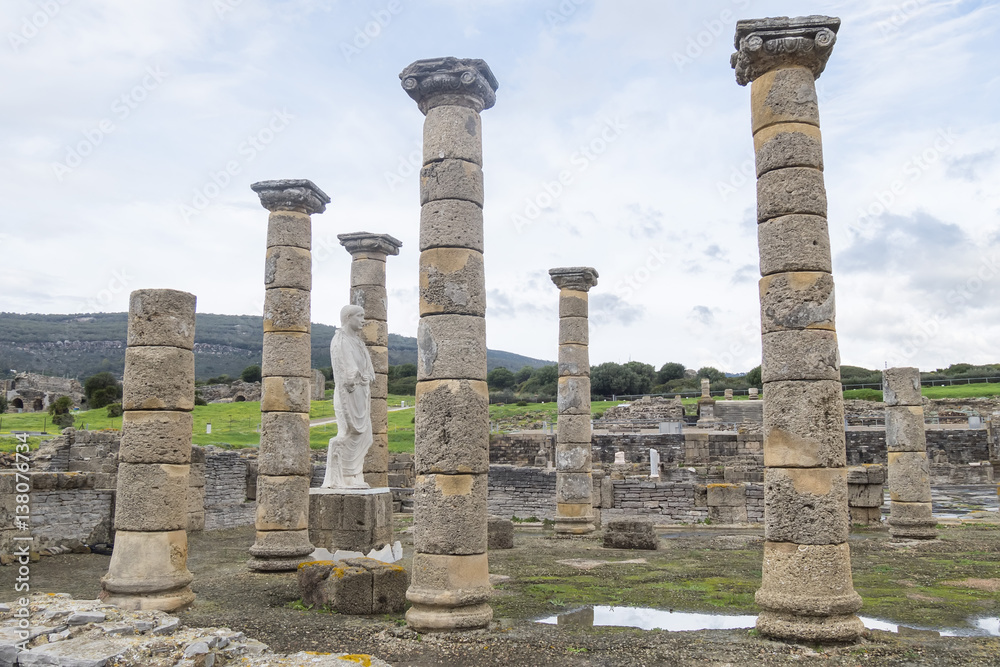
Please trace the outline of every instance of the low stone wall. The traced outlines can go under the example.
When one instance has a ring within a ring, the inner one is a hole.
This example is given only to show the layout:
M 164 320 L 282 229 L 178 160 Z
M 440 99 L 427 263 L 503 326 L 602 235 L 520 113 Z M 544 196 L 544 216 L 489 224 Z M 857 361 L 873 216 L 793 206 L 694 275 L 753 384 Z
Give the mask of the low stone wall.
M 520 518 L 536 517 L 540 519 L 554 519 L 556 507 L 555 499 L 556 473 L 554 469 L 547 469 L 506 465 L 490 465 L 488 479 L 488 498 L 489 514 L 505 518 L 516 516 Z
M 931 463 L 961 465 L 989 460 L 989 447 L 987 429 L 952 429 L 926 428 L 926 436 L 928 457 Z M 877 463 L 885 464 L 887 460 L 884 430 L 867 429 L 863 430 L 846 430 L 848 465 L 859 465 Z
M 541 433 L 537 434 L 494 434 L 490 435 L 489 454 L 490 463 L 528 466 L 534 464 L 537 453 L 541 450 L 546 451 L 548 461 L 554 461 L 554 457 L 556 438 L 556 434 Z
M 120 435 L 119 431 L 90 431 L 67 428 L 58 436 L 43 442 L 33 459 L 33 469 L 39 471 L 70 472 L 76 471 L 85 472 L 99 472 L 116 474 L 117 470 Z
M 239 451 L 229 451 L 211 447 L 205 447 L 204 524 L 206 530 L 220 529 L 254 524 L 256 505 L 255 500 L 248 500 L 248 468 L 251 460 Z

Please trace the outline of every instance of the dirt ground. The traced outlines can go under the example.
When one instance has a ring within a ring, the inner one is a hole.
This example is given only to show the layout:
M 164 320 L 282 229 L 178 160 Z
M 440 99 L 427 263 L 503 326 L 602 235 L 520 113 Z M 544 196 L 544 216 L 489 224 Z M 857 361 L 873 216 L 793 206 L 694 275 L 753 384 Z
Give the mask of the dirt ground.
M 761 531 L 707 527 L 662 531 L 659 552 L 603 550 L 598 536 L 567 539 L 539 529 L 517 529 L 515 549 L 490 552 L 491 572 L 497 575 L 493 625 L 486 631 L 420 635 L 407 629 L 402 615 L 359 617 L 300 610 L 295 574 L 251 574 L 245 565 L 254 530 L 247 528 L 191 534 L 189 564 L 198 601 L 179 617 L 188 626 L 220 626 L 242 631 L 279 652 L 307 651 L 369 653 L 395 665 L 772 665 L 801 664 L 844 665 L 1000 665 L 1000 637 L 937 637 L 922 633 L 899 634 L 872 630 L 856 644 L 832 646 L 798 645 L 765 640 L 748 629 L 681 632 L 573 625 L 542 625 L 533 621 L 594 604 L 736 614 L 756 614 L 752 596 L 760 581 L 762 542 Z M 893 545 L 884 531 L 853 533 L 851 543 L 855 586 L 866 602 L 860 614 L 918 628 L 969 628 L 969 618 L 1000 616 L 1000 526 L 946 527 L 938 541 L 914 546 Z M 107 556 L 70 554 L 45 558 L 32 566 L 33 591 L 69 593 L 82 600 L 96 597 L 109 560 Z M 408 516 L 397 517 L 397 530 L 407 555 L 412 550 Z M 13 567 L 0 568 L 0 580 L 13 579 Z

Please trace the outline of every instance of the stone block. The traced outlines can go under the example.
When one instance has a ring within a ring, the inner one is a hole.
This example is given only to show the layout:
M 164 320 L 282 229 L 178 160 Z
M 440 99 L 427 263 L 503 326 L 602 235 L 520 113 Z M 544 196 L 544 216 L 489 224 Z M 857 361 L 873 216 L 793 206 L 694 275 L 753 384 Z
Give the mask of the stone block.
M 483 173 L 480 166 L 472 162 L 454 159 L 446 159 L 425 165 L 420 171 L 420 200 L 422 205 L 435 201 L 450 199 L 469 201 L 482 207 L 484 200 Z
M 557 442 L 569 444 L 585 444 L 589 449 L 592 436 L 591 415 L 587 414 L 566 414 L 558 416 L 557 426 Z
M 488 518 L 488 550 L 511 549 L 514 547 L 514 529 L 512 520 L 492 516 Z
M 310 330 L 310 304 L 311 294 L 308 290 L 286 288 L 265 289 L 263 317 L 263 330 L 265 334 L 272 332 L 299 332 L 308 334 Z
M 307 377 L 311 379 L 311 337 L 309 333 L 287 332 L 264 332 L 263 339 L 262 362 L 261 368 L 263 377 L 272 377 L 281 376 L 288 377 Z
M 563 504 L 590 504 L 592 500 L 592 478 L 590 472 L 580 473 L 567 473 L 557 473 L 556 484 L 556 502 Z
M 647 519 L 608 520 L 604 531 L 603 548 L 653 550 L 658 549 L 658 540 L 651 521 Z
M 756 161 L 756 172 L 758 177 L 767 172 L 782 168 L 793 167 L 806 167 L 823 170 L 822 140 L 819 126 L 801 123 L 782 123 L 761 129 L 754 134 L 754 141 Z
M 272 476 L 260 474 L 257 483 L 257 503 L 255 524 L 258 531 L 286 531 L 307 530 L 309 526 L 308 514 L 309 506 L 309 478 L 305 476 Z
M 484 317 L 486 309 L 485 278 L 483 256 L 481 252 L 464 248 L 435 248 L 421 252 L 419 261 L 420 316 L 446 313 Z
M 311 387 L 311 379 L 307 377 L 263 377 L 262 382 L 261 412 L 293 412 L 308 413 L 310 409 Z
M 559 318 L 565 318 L 570 317 L 587 318 L 589 313 L 588 296 L 588 292 L 584 291 L 565 288 L 561 288 L 559 299 Z
M 836 332 L 825 330 L 811 329 L 806 330 L 776 331 L 762 335 L 762 364 L 761 375 L 763 383 L 800 380 L 840 380 L 840 360 Z
M 818 329 L 835 330 L 835 303 L 833 278 L 830 274 L 821 272 L 795 272 L 774 274 L 762 277 L 759 283 L 762 325 L 762 334 L 787 330 Z
M 849 509 L 849 516 L 851 524 L 866 525 L 876 525 L 881 523 L 881 507 L 869 507 L 851 506 Z
M 194 406 L 194 355 L 192 351 L 173 347 L 131 347 L 126 349 L 122 405 L 125 410 L 170 410 L 191 411 Z
M 388 392 L 388 380 L 387 375 L 377 373 L 375 378 L 369 385 L 371 400 L 380 400 L 384 402 L 387 398 Z
M 589 320 L 585 317 L 560 317 L 559 322 L 559 337 L 558 341 L 560 346 L 570 344 L 582 345 L 586 346 L 589 342 Z
M 906 451 L 921 452 L 926 451 L 926 437 L 923 406 L 898 405 L 886 408 L 886 443 L 888 452 L 902 452 Z
M 588 376 L 564 376 L 559 378 L 558 383 L 557 407 L 559 415 L 591 415 L 591 382 Z
M 267 248 L 265 260 L 264 285 L 266 289 L 283 288 L 293 288 L 307 291 L 311 291 L 311 254 L 309 250 L 286 246 L 275 246 Z
M 455 105 L 442 105 L 428 110 L 423 127 L 423 163 L 427 164 L 441 160 L 454 159 L 467 161 L 482 166 L 482 138 L 480 114 L 473 109 Z
M 811 71 L 805 68 L 790 67 L 776 69 L 762 75 L 753 81 L 751 88 L 751 105 L 752 127 L 754 134 L 768 127 L 781 123 L 807 124 L 819 127 L 818 103 L 815 88 L 815 77 Z
M 178 530 L 162 532 L 134 532 L 122 530 L 117 531 L 108 572 L 101 580 L 103 591 L 120 594 L 134 594 L 153 593 L 181 588 L 191 583 L 193 576 L 186 566 L 187 550 L 187 535 L 184 527 Z
M 764 474 L 765 522 L 765 539 L 775 542 L 791 542 L 802 545 L 837 544 L 847 541 L 849 532 L 848 513 L 847 468 L 766 468 Z
M 790 272 L 819 272 L 830 273 L 832 269 L 829 233 L 826 218 L 812 215 L 789 215 L 771 219 L 760 223 L 757 228 L 761 276 Z
M 392 500 L 390 492 L 357 494 L 340 493 L 335 490 L 313 488 L 309 493 L 309 538 L 314 545 L 333 551 L 340 549 L 365 553 L 383 547 L 392 541 Z
M 442 473 L 446 474 L 487 473 L 489 464 L 489 391 L 486 382 L 467 380 L 437 380 L 418 382 L 416 389 L 415 438 L 419 445 L 416 449 L 414 458 L 416 474 Z
M 486 552 L 475 554 L 461 555 L 430 554 L 419 552 L 414 553 L 411 572 L 412 583 L 406 594 L 406 598 L 415 605 L 469 607 L 487 602 L 492 594 L 492 588 L 489 582 L 488 559 Z M 406 621 L 411 622 L 409 613 Z
M 826 217 L 827 213 L 827 200 L 822 171 L 810 168 L 791 167 L 763 173 L 757 181 L 757 211 L 758 223 L 778 217 L 794 214 L 806 214 Z
M 841 467 L 846 465 L 846 451 L 843 421 L 843 400 L 842 387 L 839 380 L 799 381 L 773 382 L 766 385 L 764 407 L 764 465 L 768 467 Z
M 746 496 L 744 484 L 713 483 L 706 485 L 707 495 L 707 503 L 709 507 L 745 507 L 746 503 Z
M 708 518 L 714 523 L 725 525 L 742 524 L 748 523 L 748 516 L 746 504 L 738 507 L 728 506 L 709 506 L 708 511 Z
M 884 496 L 883 487 L 878 484 L 854 484 L 848 483 L 848 501 L 850 507 L 881 507 L 884 502 Z
M 129 463 L 162 463 L 185 464 L 191 462 L 193 418 L 191 412 L 130 410 L 123 413 L 119 461 Z
M 422 553 L 468 555 L 486 552 L 487 544 L 487 496 L 488 480 L 485 474 L 468 474 L 454 475 L 433 474 L 416 476 L 414 491 L 414 548 Z
M 385 287 L 381 285 L 359 285 L 350 287 L 350 303 L 364 308 L 364 318 L 368 320 L 385 322 L 387 318 L 387 292 Z
M 188 483 L 189 489 L 192 488 L 204 489 L 206 485 L 206 465 L 203 463 L 193 463 L 189 465 Z M 202 494 L 205 494 L 202 489 Z
M 298 568 L 298 582 L 303 604 L 311 608 L 318 608 L 328 605 L 343 614 L 354 615 L 372 614 L 372 574 L 362 567 L 351 566 L 337 561 L 314 561 L 302 563 Z
M 589 473 L 592 467 L 591 454 L 591 446 L 589 442 L 586 443 L 560 443 L 556 445 L 555 466 L 557 471 L 569 473 Z
M 377 346 L 384 347 L 388 345 L 388 328 L 386 322 L 374 320 L 366 320 L 360 333 L 361 339 L 365 342 L 366 346 Z
M 888 484 L 891 501 L 898 501 L 916 503 L 923 503 L 931 501 L 929 466 L 926 452 L 888 452 Z
M 258 474 L 272 476 L 309 475 L 311 471 L 309 440 L 309 417 L 307 413 L 287 412 L 263 412 L 261 416 L 260 446 L 258 456 Z
M 351 266 L 350 283 L 352 288 L 358 286 L 380 286 L 384 287 L 386 283 L 386 262 L 384 258 L 360 257 L 356 256 L 352 258 Z
M 425 203 L 421 209 L 419 251 L 423 251 L 428 249 L 440 247 L 462 247 L 483 252 L 483 212 L 481 206 L 472 202 L 459 200 L 442 200 Z
M 888 520 L 890 536 L 895 538 L 918 539 L 932 539 L 937 537 L 936 524 L 932 511 L 932 504 L 928 502 L 911 502 L 891 501 L 890 506 L 890 515 Z
M 418 326 L 418 380 L 466 379 L 483 381 L 486 377 L 486 323 L 483 317 L 447 314 L 421 317 Z
M 922 406 L 922 399 L 919 370 L 911 367 L 898 367 L 883 370 L 883 398 L 887 407 L 900 406 Z
M 383 614 L 398 613 L 404 610 L 406 600 L 405 596 L 409 581 L 409 575 L 404 567 L 398 564 L 392 564 L 369 558 L 354 558 L 344 560 L 348 565 L 363 568 L 369 572 L 372 577 L 372 589 L 373 593 L 372 608 L 371 614 Z
M 311 216 L 305 213 L 296 211 L 274 211 L 269 214 L 266 243 L 267 247 L 280 246 L 291 246 L 311 250 Z
M 765 541 L 761 588 L 756 593 L 756 603 L 767 611 L 808 616 L 850 614 L 859 610 L 863 602 L 853 588 L 849 547 L 847 543 L 823 545 L 808 545 L 785 542 Z
M 389 365 L 388 356 L 388 348 L 385 346 L 376 346 L 368 346 L 368 350 L 373 366 L 375 373 L 380 374 L 387 374 Z
M 590 376 L 589 351 L 587 345 L 569 344 L 559 345 L 558 364 L 558 372 L 560 376 Z
M 387 472 L 389 459 L 388 446 L 388 436 L 386 432 L 381 433 L 373 433 L 373 441 L 371 446 L 366 454 L 363 464 L 363 472 L 367 473 L 372 472 Z
M 142 289 L 133 291 L 130 295 L 126 346 L 166 346 L 192 350 L 194 342 L 196 297 L 192 294 L 171 289 Z
M 884 464 L 863 464 L 862 467 L 866 469 L 868 474 L 868 484 L 876 484 L 883 485 L 886 479 L 886 468 Z
M 189 465 L 121 463 L 118 469 L 118 483 L 115 508 L 115 528 L 119 531 L 165 531 L 184 530 L 187 523 L 187 498 Z

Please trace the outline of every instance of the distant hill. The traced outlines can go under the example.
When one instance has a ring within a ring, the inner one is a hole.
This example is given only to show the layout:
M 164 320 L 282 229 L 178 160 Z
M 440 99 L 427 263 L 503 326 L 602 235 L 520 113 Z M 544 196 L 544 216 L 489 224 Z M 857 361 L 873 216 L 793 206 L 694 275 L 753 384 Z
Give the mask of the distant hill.
M 109 371 L 120 377 L 123 371 L 127 320 L 127 313 L 110 313 L 51 315 L 0 313 L 0 375 L 9 373 L 10 369 L 76 378 L 82 380 L 98 372 Z M 260 363 L 263 333 L 262 318 L 258 316 L 237 316 L 197 313 L 196 318 L 195 357 L 197 378 L 201 380 L 225 374 L 236 378 L 246 366 Z M 330 366 L 329 345 L 336 327 L 312 323 L 312 368 Z M 502 351 L 488 350 L 488 369 L 503 366 L 514 372 L 525 366 L 538 367 L 555 363 Z M 415 338 L 389 334 L 389 360 L 391 365 L 417 362 L 417 342 Z

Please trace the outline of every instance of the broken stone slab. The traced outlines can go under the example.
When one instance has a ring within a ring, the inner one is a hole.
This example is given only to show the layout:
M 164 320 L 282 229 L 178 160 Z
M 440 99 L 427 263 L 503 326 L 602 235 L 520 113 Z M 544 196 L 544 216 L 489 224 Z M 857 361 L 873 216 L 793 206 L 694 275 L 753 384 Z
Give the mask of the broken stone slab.
M 514 536 L 513 521 L 499 517 L 489 517 L 488 522 L 488 550 L 507 549 L 512 549 L 514 546 Z
M 626 549 L 653 550 L 658 549 L 658 540 L 651 521 L 639 519 L 626 519 L 609 521 L 605 530 L 603 548 Z
M 98 639 L 82 637 L 61 641 L 54 644 L 46 644 L 18 654 L 18 665 L 24 667 L 57 665 L 61 667 L 104 667 L 123 654 L 133 645 L 127 640 L 106 638 Z
M 298 571 L 298 581 L 303 604 L 311 608 L 328 606 L 342 613 L 356 615 L 402 612 L 405 604 L 405 594 L 409 581 L 408 573 L 402 567 L 373 559 L 361 557 L 347 559 L 341 562 L 331 561 L 310 562 L 302 564 Z

